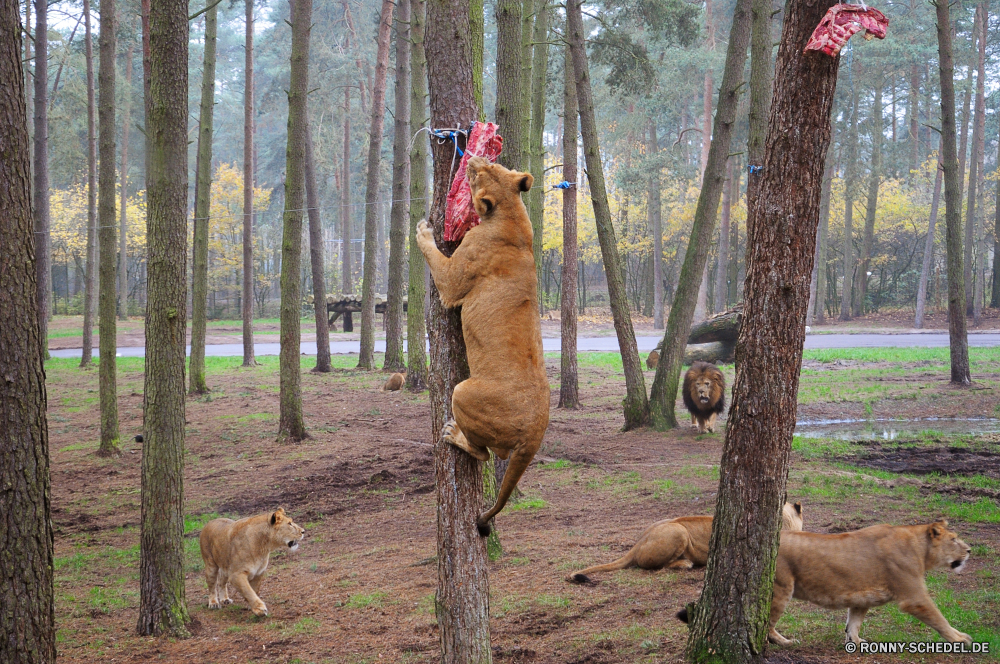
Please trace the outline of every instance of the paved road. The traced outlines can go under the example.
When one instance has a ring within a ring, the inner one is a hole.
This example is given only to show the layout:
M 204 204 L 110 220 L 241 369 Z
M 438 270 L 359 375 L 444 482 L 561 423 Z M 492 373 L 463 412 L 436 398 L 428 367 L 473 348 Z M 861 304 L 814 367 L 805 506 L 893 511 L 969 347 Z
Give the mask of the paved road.
M 827 349 L 865 347 L 948 347 L 948 334 L 818 334 L 807 336 L 805 344 L 806 349 Z M 578 351 L 620 351 L 615 337 L 578 338 Z M 243 356 L 242 344 L 220 344 L 206 346 L 206 356 Z M 1000 345 L 1000 333 L 969 334 L 969 346 L 991 347 Z M 331 342 L 331 352 L 337 354 L 359 353 L 359 342 L 355 341 Z M 279 343 L 256 343 L 255 352 L 256 356 L 279 355 Z M 653 349 L 662 339 L 658 336 L 641 336 L 636 338 L 639 350 L 646 352 Z M 144 347 L 119 347 L 118 357 L 144 357 Z M 81 357 L 81 349 L 51 350 L 52 357 L 65 358 Z M 544 338 L 543 343 L 545 351 L 558 352 L 561 347 L 561 340 L 557 338 Z M 302 342 L 301 354 L 316 355 L 316 342 Z M 385 352 L 385 341 L 375 341 L 376 352 Z M 99 355 L 95 347 L 94 356 Z

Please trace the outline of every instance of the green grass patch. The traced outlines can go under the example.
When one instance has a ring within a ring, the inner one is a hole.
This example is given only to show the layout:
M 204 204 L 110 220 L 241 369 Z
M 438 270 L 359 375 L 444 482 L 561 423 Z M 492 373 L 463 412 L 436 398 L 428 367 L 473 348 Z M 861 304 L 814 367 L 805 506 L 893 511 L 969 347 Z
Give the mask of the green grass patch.
M 540 509 L 547 507 L 548 503 L 544 500 L 540 498 L 525 498 L 520 500 L 509 507 L 509 511 L 518 511 Z
M 357 594 L 349 596 L 348 600 L 343 604 L 347 608 L 357 609 L 369 607 L 380 607 L 387 603 L 389 596 L 388 592 L 380 591 L 376 591 L 369 594 Z

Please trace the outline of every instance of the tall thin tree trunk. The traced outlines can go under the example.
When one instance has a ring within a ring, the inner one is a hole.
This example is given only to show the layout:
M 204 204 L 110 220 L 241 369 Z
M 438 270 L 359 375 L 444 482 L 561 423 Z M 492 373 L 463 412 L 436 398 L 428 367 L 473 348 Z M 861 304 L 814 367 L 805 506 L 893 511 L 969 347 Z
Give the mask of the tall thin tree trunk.
M 1000 184 L 997 187 L 997 199 L 993 233 L 994 243 L 993 267 L 992 276 L 992 292 L 991 296 L 990 307 L 1000 307 Z M 1000 164 L 1000 141 L 998 141 L 998 152 L 997 163 Z
M 116 266 L 115 151 L 116 119 L 115 115 L 116 47 L 117 18 L 114 0 L 101 0 L 100 7 L 101 30 L 99 36 L 99 158 L 98 183 L 99 193 L 98 208 L 99 276 L 98 319 L 100 340 L 99 385 L 101 420 L 100 456 L 119 455 L 119 432 L 116 381 Z
M 675 404 L 683 357 L 687 339 L 695 314 L 698 296 L 706 265 L 723 186 L 733 128 L 736 120 L 737 105 L 751 32 L 750 0 L 738 0 L 735 9 L 713 130 L 713 137 L 691 234 L 669 316 L 651 392 L 653 425 L 660 429 L 676 427 Z
M 909 169 L 911 173 L 917 170 L 920 165 L 919 142 L 919 105 L 920 83 L 920 69 L 917 64 L 912 64 L 910 72 L 909 115 L 910 164 Z
M 307 119 L 306 126 L 305 153 L 305 182 L 310 244 L 310 257 L 316 327 L 317 360 L 314 372 L 331 372 L 331 361 L 324 267 L 324 248 L 322 225 L 319 208 L 319 200 L 311 129 Z
M 844 238 L 843 253 L 844 257 L 843 268 L 843 286 L 839 320 L 844 321 L 851 321 L 851 302 L 853 287 L 854 260 L 853 251 L 853 224 L 855 175 L 857 167 L 858 126 L 857 118 L 858 112 L 858 98 L 857 91 L 852 88 L 851 116 L 848 140 L 848 150 L 845 177 L 845 194 Z M 853 67 L 853 59 L 849 66 Z
M 855 289 L 854 316 L 861 316 L 867 312 L 866 296 L 869 277 L 868 273 L 873 249 L 875 222 L 881 176 L 881 148 L 883 140 L 882 86 L 881 79 L 875 87 L 872 120 L 872 149 L 865 223 L 863 234 L 862 249 L 858 271 L 859 281 Z
M 951 382 L 957 385 L 971 385 L 971 380 L 968 347 L 965 294 L 965 288 L 963 280 L 961 234 L 961 174 L 956 153 L 954 78 L 954 67 L 950 10 L 948 2 L 937 2 L 936 7 L 941 99 L 941 147 L 944 176 L 949 330 L 950 348 Z
M 712 103 L 714 91 L 713 86 L 713 72 L 711 66 L 706 71 L 704 80 L 703 103 L 702 146 L 701 150 L 699 175 L 703 179 L 708 163 L 709 151 L 712 135 Z M 706 32 L 706 47 L 709 52 L 715 51 L 715 28 L 713 14 L 713 5 L 712 0 L 705 0 Z
M 564 49 L 564 65 L 563 146 L 563 180 L 572 184 L 569 188 L 563 190 L 562 205 L 563 229 L 563 253 L 561 307 L 561 354 L 559 408 L 576 408 L 579 404 L 578 382 L 576 286 L 578 270 L 577 224 L 578 158 L 578 119 L 574 72 L 573 55 L 568 44 Z M 655 124 L 650 120 L 651 141 L 655 141 Z M 659 251 L 659 240 L 654 240 L 654 251 Z M 662 322 L 662 291 L 659 302 L 661 320 Z M 654 222 L 654 237 L 658 237 L 658 228 Z M 657 183 L 657 205 L 659 188 Z
M 292 44 L 290 60 L 290 78 L 288 92 L 288 113 L 286 159 L 285 198 L 283 226 L 281 277 L 280 340 L 280 397 L 278 442 L 296 442 L 307 438 L 302 412 L 300 342 L 302 224 L 305 199 L 305 148 L 308 118 L 307 112 L 308 74 L 312 20 L 312 0 L 290 0 Z
M 34 175 L 33 208 L 35 231 L 35 259 L 38 305 L 38 319 L 43 347 L 44 358 L 48 360 L 48 322 L 51 316 L 51 262 L 50 207 L 48 152 L 48 43 L 47 0 L 35 0 L 36 20 L 35 38 L 34 105 L 34 158 L 32 166 Z
M 730 256 L 730 262 L 728 267 L 729 279 L 729 301 L 735 303 L 739 301 L 739 223 L 731 223 Z M 742 170 L 738 165 L 734 170 L 734 176 L 735 180 L 733 186 L 737 196 L 740 189 L 740 183 Z
M 97 246 L 97 153 L 96 110 L 90 1 L 84 0 L 83 7 L 85 23 L 85 50 L 87 85 L 87 131 L 88 177 L 87 181 L 88 203 L 85 290 L 81 367 L 91 366 L 93 338 L 92 337 L 94 309 L 94 292 L 96 272 Z
M 914 327 L 922 330 L 927 293 L 927 286 L 933 258 L 935 237 L 935 227 L 938 213 L 942 182 L 943 170 L 939 158 L 934 185 L 928 230 L 925 240 L 925 247 L 918 289 Z
M 722 208 L 719 232 L 719 238 L 715 289 L 713 310 L 719 312 L 723 311 L 728 307 L 727 298 L 728 293 L 727 284 L 727 272 L 725 268 L 728 262 L 732 200 L 732 192 L 733 176 L 732 159 L 726 159 L 726 172 L 722 195 Z
M 122 142 L 120 164 L 120 204 L 119 217 L 120 221 L 117 300 L 118 318 L 123 321 L 128 319 L 127 249 L 127 201 L 129 133 L 131 124 L 131 99 L 134 47 L 134 43 L 130 43 L 126 55 L 126 88 L 127 92 L 123 101 Z
M 344 95 L 344 146 L 342 158 L 342 196 L 341 204 L 342 220 L 342 291 L 345 295 L 353 293 L 353 266 L 351 240 L 352 236 L 350 172 L 350 87 L 344 87 Z M 351 312 L 346 312 L 343 317 L 343 332 L 353 331 L 353 316 Z
M 394 117 L 392 204 L 390 215 L 389 242 L 390 246 L 386 317 L 386 350 L 384 370 L 396 372 L 404 370 L 406 365 L 403 353 L 403 310 L 405 255 L 405 243 L 407 239 L 408 214 L 407 193 L 409 186 L 409 156 L 407 152 L 410 138 L 410 0 L 399 0 L 398 19 L 396 26 L 396 71 Z M 419 264 L 420 253 L 412 258 L 414 263 Z
M 191 351 L 189 392 L 199 394 L 209 391 L 205 378 L 205 350 L 207 326 L 208 250 L 212 176 L 212 153 L 217 31 L 218 7 L 211 4 L 216 0 L 206 0 L 211 8 L 205 13 L 204 57 L 201 93 L 196 166 L 195 205 L 193 229 Z
M 647 202 L 650 229 L 653 235 L 653 324 L 654 330 L 659 330 L 664 328 L 663 309 L 664 294 L 663 290 L 662 227 L 661 184 L 661 171 L 658 159 L 659 146 L 656 122 L 651 116 L 648 127 L 649 139 L 647 150 L 647 154 L 654 159 L 648 193 Z M 576 144 L 574 138 L 574 149 Z
M 545 187 L 544 174 L 545 151 L 543 141 L 546 105 L 546 88 L 548 57 L 549 8 L 545 0 L 537 0 L 533 35 L 530 41 L 533 43 L 533 56 L 531 65 L 530 94 L 530 130 L 528 134 L 528 149 L 530 157 L 530 171 L 536 184 L 527 194 L 528 202 L 527 208 L 533 231 L 533 249 L 538 283 L 543 283 L 542 255 Z M 546 305 L 544 297 L 539 297 L 540 309 L 544 311 Z
M 363 270 L 360 348 L 358 368 L 374 370 L 374 342 L 377 253 L 379 244 L 377 240 L 379 219 L 377 203 L 381 157 L 381 147 L 384 124 L 386 79 L 394 5 L 393 0 L 383 0 L 378 33 L 375 77 L 373 91 L 366 184 L 365 233 Z
M 142 458 L 140 561 L 139 569 L 140 603 L 137 630 L 140 635 L 187 636 L 188 615 L 185 592 L 183 472 L 184 468 L 187 215 L 188 172 L 187 155 L 188 79 L 188 3 L 184 0 L 161 0 L 151 3 L 149 16 L 150 76 L 147 134 L 148 173 L 147 186 L 148 301 L 146 311 L 146 365 L 144 395 L 145 436 Z
M 254 279 L 253 256 L 253 228 L 254 224 L 253 195 L 255 181 L 254 172 L 254 135 L 255 129 L 254 106 L 254 62 L 253 49 L 254 27 L 254 7 L 253 0 L 245 0 L 245 61 L 243 174 L 243 184 L 244 188 L 242 242 L 243 255 L 242 294 L 241 302 L 242 310 L 243 367 L 256 366 L 253 335 Z
M 455 385 L 469 376 L 459 310 L 445 310 L 435 287 L 431 284 L 427 322 L 431 348 L 429 382 L 436 479 L 438 587 L 436 597 L 442 664 L 487 664 L 492 661 L 489 624 L 489 585 L 485 539 L 479 536 L 474 522 L 483 505 L 483 479 L 479 461 L 441 440 L 442 427 L 451 416 L 451 398 Z M 470 24 L 469 2 L 461 0 L 434 0 L 427 5 L 426 56 L 430 98 L 430 127 L 465 127 L 479 116 L 474 95 L 474 57 L 469 31 L 455 28 Z M 434 158 L 434 193 L 429 217 L 439 247 L 449 255 L 456 245 L 442 242 L 446 198 L 451 182 L 454 147 L 435 143 L 432 147 Z
M 749 125 L 747 149 L 748 162 L 747 203 L 748 207 L 754 199 L 762 173 L 760 169 L 764 159 L 764 144 L 768 128 L 768 118 L 770 111 L 772 91 L 773 65 L 772 61 L 773 41 L 771 34 L 772 12 L 772 0 L 751 0 L 751 47 Z
M 623 278 L 622 264 L 609 208 L 600 153 L 589 67 L 585 50 L 581 4 L 580 0 L 571 0 L 567 8 L 567 31 L 575 70 L 576 92 L 584 149 L 586 169 L 607 282 L 615 330 L 621 352 L 626 385 L 626 395 L 623 403 L 625 431 L 646 425 L 650 417 L 649 405 Z
M 407 331 L 407 365 L 406 386 L 411 391 L 421 391 L 427 387 L 427 363 L 425 351 L 426 332 L 424 310 L 426 267 L 421 259 L 422 255 L 416 242 L 416 226 L 425 217 L 427 208 L 427 153 L 428 141 L 426 134 L 422 133 L 413 140 L 410 157 L 409 253 Z M 412 7 L 410 24 L 411 46 L 411 64 L 410 132 L 415 132 L 427 126 L 427 68 L 424 47 L 424 38 L 426 18 L 426 0 L 410 0 Z M 472 69 L 475 75 L 475 61 Z M 481 61 L 478 70 L 482 71 Z
M 976 6 L 976 40 L 978 44 L 977 73 L 973 135 L 967 210 L 967 225 L 971 230 L 973 250 L 980 244 L 980 239 L 982 191 L 984 179 L 985 113 L 985 96 L 984 92 L 986 41 L 986 7 L 981 3 Z M 966 281 L 967 298 L 971 304 L 975 325 L 979 325 L 981 316 L 983 286 L 980 268 L 985 256 L 976 256 L 974 250 L 970 256 L 967 269 L 973 276 L 973 285 Z
M 542 0 L 521 0 L 522 4 L 520 16 L 521 20 L 520 39 L 521 48 L 520 59 L 520 111 L 519 116 L 521 125 L 520 130 L 522 153 L 522 170 L 530 170 L 531 150 L 530 146 L 531 116 L 532 101 L 531 97 L 532 85 L 533 55 L 532 40 L 536 14 L 543 4 Z
M 965 184 L 968 148 L 969 128 L 972 112 L 971 105 L 972 89 L 973 63 L 970 59 L 967 77 L 965 81 L 965 95 L 963 105 L 963 111 L 959 155 L 959 204 L 961 216 L 961 199 L 963 195 Z M 972 225 L 967 222 L 963 228 L 964 235 L 963 272 L 965 291 L 965 300 L 967 308 L 971 303 L 972 269 Z M 974 34 L 978 29 L 978 14 L 974 20 Z
M 839 60 L 818 52 L 803 53 L 804 45 L 830 5 L 830 0 L 791 0 L 787 5 L 775 71 L 774 94 L 758 192 L 748 214 L 746 302 L 738 343 L 733 399 L 720 468 L 720 482 L 703 593 L 689 614 L 692 619 L 686 654 L 690 661 L 763 662 L 782 508 L 785 498 L 790 447 L 795 424 L 809 279 L 814 254 L 825 159 L 831 135 L 830 120 Z
M 0 376 L 6 377 L 0 383 L 0 459 L 0 551 L 4 551 L 0 574 L 0 661 L 48 664 L 56 662 L 56 637 L 53 586 L 53 535 L 50 511 L 51 502 L 48 435 L 46 419 L 47 402 L 43 361 L 44 341 L 39 325 L 31 199 L 30 139 L 28 133 L 25 93 L 27 87 L 22 68 L 22 34 L 17 0 L 0 1 L 0 151 L 0 209 L 4 210 L 0 230 L 0 315 L 5 324 L 0 327 Z
M 811 296 L 806 325 L 816 324 L 821 325 L 825 323 L 826 278 L 827 244 L 832 184 L 834 173 L 834 157 L 828 152 L 824 174 L 823 189 L 821 197 L 819 226 L 815 262 L 811 287 Z
M 521 115 L 522 93 L 521 89 L 522 63 L 521 35 L 522 5 L 521 0 L 498 0 L 496 7 L 497 39 L 496 74 L 497 85 L 495 114 L 497 123 L 504 139 L 503 149 L 498 162 L 510 170 L 523 170 L 525 148 L 521 131 L 522 122 Z

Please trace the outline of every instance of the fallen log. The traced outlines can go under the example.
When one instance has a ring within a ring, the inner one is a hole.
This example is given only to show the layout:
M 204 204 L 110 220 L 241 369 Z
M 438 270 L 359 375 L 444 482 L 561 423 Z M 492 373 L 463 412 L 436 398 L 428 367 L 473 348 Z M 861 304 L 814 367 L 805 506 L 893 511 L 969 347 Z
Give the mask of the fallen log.
M 738 305 L 732 309 L 712 317 L 694 326 L 688 338 L 683 361 L 684 366 L 697 361 L 703 361 L 718 364 L 726 364 L 735 362 L 735 348 L 743 315 L 743 305 Z M 657 367 L 662 346 L 662 342 L 655 347 L 647 358 L 647 367 L 652 370 Z

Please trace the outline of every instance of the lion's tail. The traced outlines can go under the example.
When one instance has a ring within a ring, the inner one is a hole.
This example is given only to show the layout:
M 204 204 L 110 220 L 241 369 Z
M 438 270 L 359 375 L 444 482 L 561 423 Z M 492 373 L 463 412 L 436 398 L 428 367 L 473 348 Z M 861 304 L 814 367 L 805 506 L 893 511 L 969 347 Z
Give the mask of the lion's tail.
M 589 574 L 619 570 L 635 566 L 634 548 L 617 560 L 610 563 L 593 566 L 580 570 L 567 577 L 567 581 L 574 583 L 586 583 L 590 581 Z

